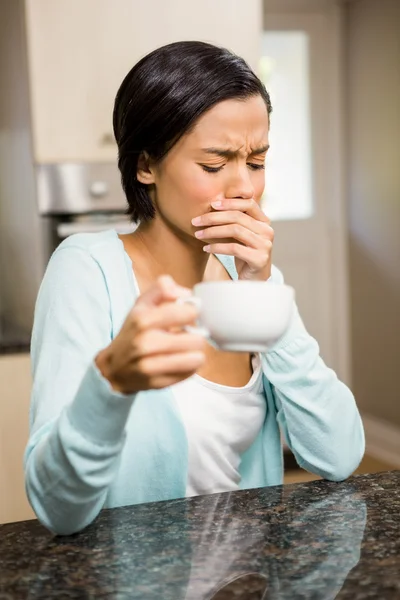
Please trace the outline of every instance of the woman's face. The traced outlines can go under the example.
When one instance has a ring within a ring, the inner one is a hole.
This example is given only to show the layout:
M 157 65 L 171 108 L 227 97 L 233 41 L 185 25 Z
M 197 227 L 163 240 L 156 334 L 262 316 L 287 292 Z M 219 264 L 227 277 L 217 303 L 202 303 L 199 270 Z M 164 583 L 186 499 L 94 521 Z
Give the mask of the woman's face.
M 194 228 L 191 224 L 191 219 L 211 211 L 211 202 L 224 199 L 237 198 L 254 199 L 259 203 L 266 183 L 264 166 L 268 143 L 269 119 L 265 103 L 261 96 L 255 96 L 243 101 L 237 100 L 223 101 L 212 108 L 200 118 L 193 129 L 179 140 L 160 163 L 151 165 L 147 176 L 152 176 L 153 189 L 151 196 L 156 208 L 156 218 L 160 218 L 166 223 L 181 232 L 193 235 Z M 142 180 L 138 171 L 138 178 Z

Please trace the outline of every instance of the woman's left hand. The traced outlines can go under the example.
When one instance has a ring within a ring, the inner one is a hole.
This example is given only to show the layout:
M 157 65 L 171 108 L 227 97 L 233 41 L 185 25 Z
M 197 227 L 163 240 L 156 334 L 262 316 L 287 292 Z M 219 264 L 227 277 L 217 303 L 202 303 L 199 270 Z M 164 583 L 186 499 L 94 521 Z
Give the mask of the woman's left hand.
M 254 280 L 265 281 L 271 276 L 271 257 L 274 233 L 268 218 L 254 199 L 226 199 L 219 203 L 217 202 L 211 204 L 215 211 L 207 213 L 192 220 L 192 224 L 201 228 L 194 233 L 198 239 L 212 242 L 203 248 L 204 251 L 215 254 L 230 255 L 235 257 L 235 263 L 238 274 L 240 280 Z

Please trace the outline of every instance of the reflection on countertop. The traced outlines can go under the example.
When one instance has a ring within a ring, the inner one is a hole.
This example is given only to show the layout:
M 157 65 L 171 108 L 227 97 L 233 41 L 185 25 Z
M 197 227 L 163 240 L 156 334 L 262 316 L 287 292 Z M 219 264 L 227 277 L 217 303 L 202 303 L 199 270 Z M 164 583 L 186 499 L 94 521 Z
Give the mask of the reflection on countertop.
M 23 329 L 10 321 L 4 317 L 0 316 L 0 355 L 6 354 L 25 353 L 30 351 L 30 332 Z
M 353 477 L 342 483 L 318 481 L 110 509 L 102 511 L 94 523 L 81 533 L 68 537 L 53 537 L 36 520 L 0 526 L 0 592 L 14 600 L 25 599 L 54 598 L 200 600 L 301 599 L 326 600 L 335 598 L 354 600 L 370 598 L 388 600 L 400 598 L 400 471 Z

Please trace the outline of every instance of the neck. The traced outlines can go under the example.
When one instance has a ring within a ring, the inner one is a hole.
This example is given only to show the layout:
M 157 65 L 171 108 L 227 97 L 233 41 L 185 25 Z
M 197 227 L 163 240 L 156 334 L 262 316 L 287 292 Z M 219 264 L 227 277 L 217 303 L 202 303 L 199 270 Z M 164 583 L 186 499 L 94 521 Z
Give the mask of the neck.
M 140 225 L 129 237 L 129 244 L 132 251 L 132 258 L 141 257 L 136 262 L 136 267 L 145 273 L 148 278 L 155 279 L 161 275 L 170 274 L 179 285 L 190 288 L 207 277 L 206 270 L 211 258 L 209 254 L 205 253 L 202 249 L 204 244 L 195 238 L 175 230 L 156 216 L 152 221 Z

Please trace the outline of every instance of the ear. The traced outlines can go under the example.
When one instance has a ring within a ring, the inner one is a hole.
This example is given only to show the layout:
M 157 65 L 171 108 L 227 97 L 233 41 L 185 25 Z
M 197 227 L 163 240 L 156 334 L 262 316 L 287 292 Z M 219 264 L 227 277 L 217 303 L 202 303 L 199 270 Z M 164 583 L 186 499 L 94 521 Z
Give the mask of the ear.
M 146 152 L 142 152 L 139 156 L 137 167 L 137 180 L 142 183 L 147 185 L 155 183 L 155 179 L 149 156 Z

